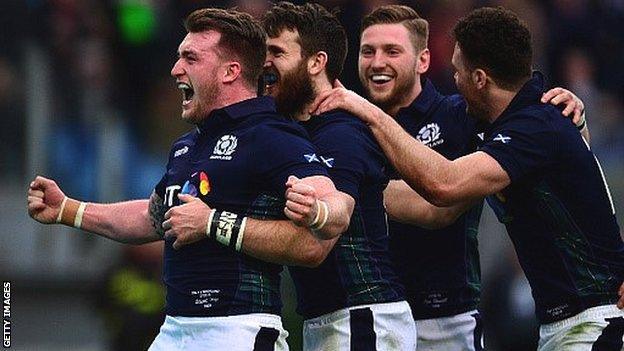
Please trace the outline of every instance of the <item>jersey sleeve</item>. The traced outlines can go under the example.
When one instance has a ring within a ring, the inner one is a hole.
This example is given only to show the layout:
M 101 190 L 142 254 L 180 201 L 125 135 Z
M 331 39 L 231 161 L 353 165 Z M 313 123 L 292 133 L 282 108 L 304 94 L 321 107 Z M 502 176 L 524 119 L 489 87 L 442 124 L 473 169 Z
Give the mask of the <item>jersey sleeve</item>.
M 171 158 L 171 153 L 173 152 L 171 149 L 169 156 L 165 170 L 165 171 L 159 182 L 155 185 L 154 191 L 160 198 L 164 199 L 165 197 L 165 189 L 167 185 L 167 175 L 170 168 Z
M 479 150 L 485 152 L 496 160 L 507 173 L 513 183 L 525 176 L 534 173 L 553 162 L 556 144 L 556 133 L 553 127 L 545 120 L 536 116 L 527 115 L 517 117 L 504 123 L 498 127 L 488 136 Z
M 365 179 L 367 173 L 374 169 L 382 170 L 384 165 L 377 165 L 380 158 L 372 153 L 375 143 L 370 139 L 372 138 L 354 123 L 336 123 L 325 128 L 314 137 L 314 143 L 318 148 L 321 162 L 328 168 L 330 177 L 338 190 L 348 194 L 357 201 L 359 200 L 359 190 Z
M 254 158 L 254 165 L 255 173 L 264 181 L 268 182 L 271 188 L 281 194 L 285 191 L 285 184 L 289 176 L 293 175 L 301 179 L 310 176 L 329 176 L 327 170 L 321 165 L 316 148 L 312 144 L 303 128 L 293 123 L 273 123 L 259 127 L 255 135 L 254 144 L 257 152 Z

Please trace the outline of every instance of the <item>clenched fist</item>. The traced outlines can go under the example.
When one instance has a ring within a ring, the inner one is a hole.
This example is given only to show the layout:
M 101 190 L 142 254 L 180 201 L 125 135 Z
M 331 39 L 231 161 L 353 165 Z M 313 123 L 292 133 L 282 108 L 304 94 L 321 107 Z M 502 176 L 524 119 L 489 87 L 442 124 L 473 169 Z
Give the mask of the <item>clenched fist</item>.
M 39 176 L 37 176 L 30 184 L 28 192 L 28 213 L 32 218 L 41 223 L 47 224 L 56 223 L 60 212 L 62 203 L 65 198 L 65 194 L 61 190 L 54 180 Z

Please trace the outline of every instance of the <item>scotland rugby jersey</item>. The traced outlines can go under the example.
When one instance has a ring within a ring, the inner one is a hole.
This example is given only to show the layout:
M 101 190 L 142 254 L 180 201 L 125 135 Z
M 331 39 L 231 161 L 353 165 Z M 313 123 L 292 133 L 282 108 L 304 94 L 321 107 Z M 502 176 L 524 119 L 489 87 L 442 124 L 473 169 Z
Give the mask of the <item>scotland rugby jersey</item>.
M 624 248 L 609 190 L 598 161 L 569 119 L 564 119 L 555 107 L 539 103 L 543 90 L 543 77 L 537 72 L 522 88 L 499 118 L 487 127 L 484 144 L 479 149 L 496 159 L 510 177 L 512 183 L 500 193 L 488 198 L 500 221 L 504 223 L 513 242 L 521 265 L 529 281 L 536 304 L 536 313 L 541 323 L 548 323 L 569 317 L 593 306 L 615 303 L 618 297 L 617 291 L 624 278 Z
M 480 277 L 479 256 L 477 246 L 477 233 L 483 202 L 465 213 L 453 224 L 445 228 L 437 230 L 429 230 L 414 226 L 393 221 L 389 223 L 391 253 L 401 280 L 405 286 L 407 298 L 415 319 L 425 319 L 449 316 L 473 310 L 477 307 L 480 297 Z M 466 104 L 460 95 L 442 96 L 428 79 L 422 79 L 423 89 L 416 99 L 407 107 L 403 108 L 397 113 L 396 120 L 409 134 L 447 158 L 452 160 L 465 155 L 475 149 L 476 136 L 475 121 L 466 115 Z
M 404 299 L 403 292 L 392 267 L 388 253 L 388 238 L 385 210 L 383 206 L 383 191 L 387 185 L 387 177 L 383 174 L 386 163 L 384 155 L 366 125 L 353 116 L 341 111 L 332 111 L 315 117 L 304 124 L 318 150 L 315 160 L 327 167 L 331 178 L 335 184 L 337 189 L 350 195 L 356 201 L 349 228 L 340 237 L 324 262 L 318 267 L 313 269 L 298 267 L 289 268 L 297 289 L 298 297 L 298 312 L 307 319 L 347 307 L 367 304 L 393 302 Z
M 310 163 L 304 156 L 315 153 L 315 149 L 307 138 L 307 134 L 302 127 L 277 115 L 274 102 L 271 97 L 262 97 L 243 101 L 212 112 L 195 130 L 183 136 L 174 143 L 170 154 L 166 173 L 156 187 L 155 191 L 164 201 L 167 208 L 180 204 L 176 194 L 181 192 L 195 195 L 211 207 L 257 218 L 272 219 L 283 219 L 285 183 L 291 174 L 301 178 L 314 175 L 327 175 L 327 171 L 318 163 Z M 166 314 L 173 316 L 221 316 L 254 313 L 280 313 L 279 278 L 280 266 L 260 261 L 248 256 L 237 253 L 213 240 L 205 239 L 177 250 L 172 247 L 173 240 L 165 240 L 163 279 L 167 289 Z

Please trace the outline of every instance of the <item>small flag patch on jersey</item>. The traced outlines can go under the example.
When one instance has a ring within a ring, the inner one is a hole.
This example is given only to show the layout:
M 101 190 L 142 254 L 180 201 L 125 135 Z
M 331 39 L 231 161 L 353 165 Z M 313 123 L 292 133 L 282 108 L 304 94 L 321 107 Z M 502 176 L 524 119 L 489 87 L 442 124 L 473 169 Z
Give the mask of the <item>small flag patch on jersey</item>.
M 504 136 L 501 134 L 497 134 L 495 138 L 493 138 L 493 141 L 499 141 L 505 144 L 509 143 L 511 141 L 511 137 L 505 136 Z
M 312 154 L 304 154 L 304 156 L 308 163 L 317 162 L 321 163 L 320 162 L 320 161 L 316 154 L 314 153 Z
M 321 161 L 329 168 L 332 168 L 334 164 L 334 158 L 326 158 L 322 156 L 320 156 Z

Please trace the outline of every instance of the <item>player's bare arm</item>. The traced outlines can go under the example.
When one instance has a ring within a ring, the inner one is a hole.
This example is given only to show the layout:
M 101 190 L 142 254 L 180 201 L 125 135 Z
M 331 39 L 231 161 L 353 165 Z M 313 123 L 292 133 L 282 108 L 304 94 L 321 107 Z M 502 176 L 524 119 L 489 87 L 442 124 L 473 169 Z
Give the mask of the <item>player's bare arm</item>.
M 504 189 L 510 182 L 509 176 L 492 157 L 483 152 L 478 152 L 450 161 L 416 140 L 403 129 L 392 117 L 376 106 L 352 91 L 348 90 L 337 81 L 333 89 L 320 94 L 311 107 L 312 113 L 320 113 L 339 108 L 344 109 L 359 117 L 368 124 L 387 157 L 408 184 L 428 201 L 437 206 L 446 207 L 465 201 L 474 201 Z M 556 103 L 563 102 L 576 105 L 575 99 L 560 98 L 564 101 L 555 100 Z M 562 94 L 567 94 L 564 90 L 548 101 Z
M 46 224 L 58 223 L 76 227 L 81 229 L 122 243 L 139 244 L 155 241 L 161 238 L 152 225 L 148 211 L 149 201 L 158 202 L 157 196 L 153 195 L 151 200 L 138 200 L 108 204 L 86 203 L 67 197 L 53 180 L 38 176 L 30 185 L 28 193 L 28 211 L 30 216 L 41 223 Z
M 226 222 L 222 223 L 224 230 L 218 233 L 211 233 L 216 229 L 207 224 L 219 222 L 219 212 L 211 208 L 198 198 L 185 194 L 178 195 L 182 204 L 172 208 L 165 214 L 163 226 L 166 238 L 175 238 L 173 246 L 176 250 L 184 246 L 208 238 L 212 238 L 224 245 L 264 261 L 280 264 L 314 267 L 322 263 L 338 238 L 331 240 L 322 240 L 315 237 L 307 227 L 296 226 L 291 220 L 262 220 L 244 217 L 244 226 L 225 228 Z M 233 231 L 238 231 L 235 236 L 240 239 L 240 245 L 231 242 Z
M 396 221 L 421 227 L 427 229 L 440 229 L 448 226 L 454 223 L 461 215 L 475 204 L 474 202 L 467 202 L 448 207 L 438 207 L 430 203 L 411 188 L 402 180 L 391 180 L 384 192 L 384 203 L 389 218 Z
M 437 206 L 446 207 L 462 202 L 478 200 L 485 196 L 500 191 L 510 183 L 509 177 L 497 161 L 490 156 L 482 152 L 477 152 L 452 161 L 447 159 L 412 137 L 389 115 L 365 99 L 351 91 L 339 87 L 334 89 L 332 93 L 328 94 L 323 101 L 316 101 L 314 105 L 315 111 L 322 112 L 336 108 L 343 108 L 363 119 L 369 126 L 385 154 L 406 182 L 429 202 Z

